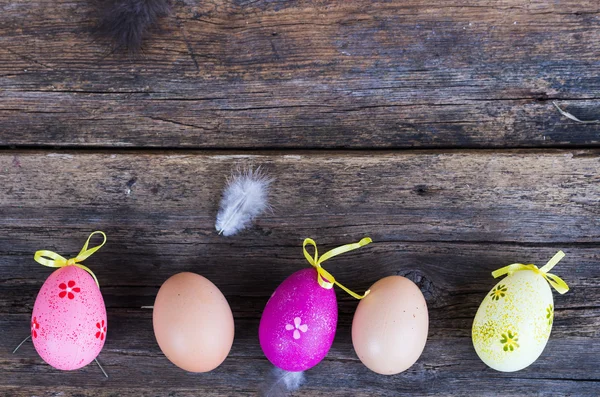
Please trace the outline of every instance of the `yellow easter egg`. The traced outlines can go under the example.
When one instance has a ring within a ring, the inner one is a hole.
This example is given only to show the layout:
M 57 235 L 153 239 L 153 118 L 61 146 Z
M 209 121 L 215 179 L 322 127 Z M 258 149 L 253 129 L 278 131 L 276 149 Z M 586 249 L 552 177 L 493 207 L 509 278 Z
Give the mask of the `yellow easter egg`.
M 478 355 L 485 364 L 498 371 L 509 372 L 521 370 L 536 361 L 543 351 L 549 338 L 552 327 L 554 312 L 552 291 L 548 283 L 541 274 L 532 270 L 521 270 L 513 273 L 501 280 L 487 295 L 479 307 L 474 320 L 472 330 L 472 336 L 473 344 Z

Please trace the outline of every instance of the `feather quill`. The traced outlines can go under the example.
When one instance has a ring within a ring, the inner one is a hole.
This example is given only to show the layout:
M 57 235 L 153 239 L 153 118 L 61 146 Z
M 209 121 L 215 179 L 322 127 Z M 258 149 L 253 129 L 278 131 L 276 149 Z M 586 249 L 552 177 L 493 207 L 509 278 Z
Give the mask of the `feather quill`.
M 288 395 L 292 392 L 298 390 L 305 380 L 304 372 L 289 372 L 273 366 L 270 376 L 263 389 L 262 397 L 282 397 Z
M 268 201 L 268 190 L 272 180 L 268 177 L 259 168 L 255 170 L 236 171 L 229 180 L 223 194 L 215 225 L 217 231 L 225 236 L 229 236 L 233 235 L 247 227 L 255 218 L 269 208 Z
M 93 0 L 97 6 L 98 16 L 100 20 L 96 30 L 96 34 L 113 42 L 116 50 L 123 48 L 133 54 L 137 53 L 140 49 L 144 38 L 147 32 L 157 21 L 161 17 L 168 15 L 170 11 L 169 0 Z

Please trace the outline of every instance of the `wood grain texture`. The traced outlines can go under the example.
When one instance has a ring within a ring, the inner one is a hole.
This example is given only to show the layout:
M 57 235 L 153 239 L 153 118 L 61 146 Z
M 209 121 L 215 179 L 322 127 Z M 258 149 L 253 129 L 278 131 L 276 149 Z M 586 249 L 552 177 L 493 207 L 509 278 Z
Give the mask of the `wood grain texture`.
M 429 340 L 422 357 L 411 369 L 400 375 L 387 377 L 374 374 L 361 364 L 351 347 L 350 326 L 357 301 L 338 291 L 340 318 L 335 342 L 325 361 L 307 373 L 307 384 L 295 395 L 376 396 L 498 396 L 502 395 L 597 396 L 600 389 L 600 279 L 598 271 L 599 248 L 600 150 L 546 150 L 468 151 L 338 152 L 288 152 L 248 153 L 75 151 L 54 153 L 47 151 L 0 151 L 1 188 L 0 245 L 0 394 L 11 396 L 87 395 L 92 396 L 257 396 L 272 367 L 262 354 L 257 337 L 258 321 L 269 295 L 284 278 L 307 265 L 301 253 L 301 238 L 311 236 L 323 250 L 370 235 L 375 243 L 327 262 L 325 267 L 343 283 L 356 290 L 364 290 L 381 277 L 397 274 L 411 278 L 423 290 L 430 312 Z M 78 252 L 89 231 L 103 229 L 110 236 L 106 246 L 86 261 L 99 278 L 108 310 L 109 332 L 106 345 L 99 358 L 111 377 L 106 380 L 94 365 L 75 372 L 59 372 L 44 364 L 29 342 L 14 356 L 9 353 L 29 331 L 29 317 L 38 290 L 50 271 L 31 260 L 34 250 L 50 249 L 67 255 Z M 489 272 L 514 261 L 544 264 L 560 248 L 568 255 L 555 269 L 573 289 L 565 295 L 555 294 L 556 318 L 548 347 L 537 362 L 521 372 L 504 374 L 488 369 L 477 357 L 471 345 L 470 328 L 479 303 L 495 283 Z M 210 278 L 229 300 L 236 321 L 236 337 L 230 357 L 216 370 L 207 374 L 189 374 L 174 367 L 160 352 L 152 332 L 151 312 L 138 307 L 151 304 L 163 280 L 180 271 L 193 271 Z M 275 178 L 272 194 L 273 213 L 263 215 L 252 228 L 230 239 L 217 235 L 213 227 L 221 191 L 230 169 L 239 164 L 261 165 Z
M 596 34 L 600 18 L 600 5 L 596 0 L 528 1 L 511 0 L 391 1 L 208 1 L 174 0 L 173 12 L 146 41 L 143 59 L 129 59 L 123 54 L 110 54 L 108 45 L 94 40 L 90 33 L 95 23 L 88 0 L 5 0 L 0 3 L 0 146 L 247 148 L 331 148 L 562 147 L 600 144 L 600 125 L 580 125 L 562 117 L 550 103 L 553 98 L 582 119 L 596 119 L 600 114 L 600 35 Z
M 374 374 L 361 364 L 352 349 L 350 327 L 357 301 L 338 291 L 340 313 L 337 337 L 326 359 L 307 373 L 307 382 L 294 396 L 596 396 L 600 395 L 600 125 L 579 125 L 557 113 L 552 100 L 581 119 L 600 119 L 600 3 L 596 0 L 450 0 L 443 2 L 405 1 L 245 0 L 173 0 L 173 13 L 146 39 L 143 56 L 134 60 L 92 37 L 95 18 L 89 0 L 0 0 L 0 375 L 0 396 L 259 396 L 272 367 L 262 354 L 257 337 L 259 318 L 270 294 L 289 274 L 308 265 L 301 254 L 301 239 L 312 236 L 322 250 L 370 236 L 374 244 L 327 262 L 325 267 L 348 287 L 362 292 L 380 278 L 397 273 L 413 280 L 423 291 L 430 313 L 429 339 L 421 359 L 404 374 L 388 377 Z M 33 262 L 33 251 L 46 248 L 67 255 L 78 252 L 89 232 L 99 229 L 108 233 L 108 245 L 86 261 L 100 281 L 108 312 L 109 335 L 99 359 L 111 376 L 106 380 L 94 364 L 73 372 L 60 372 L 46 365 L 28 342 L 13 356 L 10 351 L 29 333 L 30 315 L 37 292 L 51 271 Z M 477 307 L 495 282 L 489 272 L 512 262 L 543 264 L 560 248 L 568 255 L 554 270 L 573 288 L 566 295 L 555 295 L 556 317 L 549 345 L 535 365 L 516 373 L 494 372 L 478 359 L 471 344 L 470 329 Z M 230 356 L 216 371 L 191 375 L 173 366 L 158 349 L 152 330 L 152 312 L 139 307 L 152 304 L 163 280 L 183 270 L 208 276 L 223 292 L 235 313 L 236 337 Z M 260 217 L 252 228 L 231 239 L 216 235 L 214 222 L 226 176 L 237 165 L 262 166 L 275 178 L 271 198 L 273 212 Z

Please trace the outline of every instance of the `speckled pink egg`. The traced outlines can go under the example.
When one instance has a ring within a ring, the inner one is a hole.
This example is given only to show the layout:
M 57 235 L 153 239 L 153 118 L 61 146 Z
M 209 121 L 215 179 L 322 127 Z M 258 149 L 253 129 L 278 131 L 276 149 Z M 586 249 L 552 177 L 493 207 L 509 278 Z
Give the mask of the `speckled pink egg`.
M 310 268 L 298 271 L 286 279 L 275 291 L 267 303 L 262 315 L 259 328 L 259 340 L 265 356 L 276 366 L 287 371 L 304 371 L 318 364 L 327 354 L 333 342 L 336 330 L 338 313 L 336 296 L 334 289 L 325 289 L 318 284 L 316 269 Z
M 37 296 L 32 314 L 31 327 L 31 335 L 35 348 L 44 361 L 50 365 L 61 370 L 73 370 L 83 367 L 95 359 L 102 349 L 106 338 L 107 326 L 106 310 L 102 295 L 93 278 L 85 271 L 75 266 L 67 266 L 57 270 L 48 277 Z

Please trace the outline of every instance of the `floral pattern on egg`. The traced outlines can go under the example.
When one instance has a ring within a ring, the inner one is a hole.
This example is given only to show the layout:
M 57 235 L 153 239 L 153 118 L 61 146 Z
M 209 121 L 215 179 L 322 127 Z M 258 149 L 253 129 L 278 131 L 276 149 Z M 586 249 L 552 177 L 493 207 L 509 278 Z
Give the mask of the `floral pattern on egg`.
M 32 321 L 31 322 L 31 332 L 32 338 L 37 338 L 39 327 L 40 329 L 40 326 L 38 322 L 36 317 L 33 317 Z
M 78 287 L 75 287 L 76 283 L 72 280 L 70 280 L 65 284 L 64 282 L 59 284 L 58 287 L 60 291 L 58 295 L 60 298 L 64 298 L 66 296 L 70 299 L 74 299 L 75 297 L 75 293 L 78 293 L 82 290 Z
M 505 285 L 499 285 L 493 289 L 491 294 L 490 295 L 491 299 L 497 301 L 506 296 L 507 289 Z
M 554 311 L 553 306 L 551 303 L 546 310 L 547 314 L 546 313 L 546 317 L 548 320 L 548 324 L 551 326 L 553 323 Z
M 294 339 L 300 339 L 301 335 L 300 331 L 304 332 L 303 333 L 307 332 L 308 328 L 308 324 L 302 324 L 301 325 L 302 321 L 300 317 L 295 317 L 293 326 L 292 324 L 286 324 L 286 330 L 291 331 L 293 330 L 293 334 L 292 334 Z
M 63 370 L 72 370 L 80 368 L 88 364 L 97 357 L 104 345 L 107 329 L 106 311 L 102 295 L 93 278 L 84 270 L 75 266 L 67 266 L 57 270 L 49 276 L 39 292 L 33 309 L 31 326 L 33 343 L 36 350 L 43 360 L 55 368 Z M 95 324 L 101 324 L 101 329 L 97 328 Z M 101 330 L 101 335 L 95 335 Z
M 512 351 L 519 347 L 517 333 L 509 330 L 507 332 L 502 334 L 502 338 L 500 341 L 501 344 L 503 344 L 503 349 L 505 352 Z
M 104 320 L 101 320 L 101 322 L 96 323 L 96 328 L 98 329 L 95 335 L 96 338 L 98 339 L 104 340 L 104 339 L 107 329 L 106 325 Z

